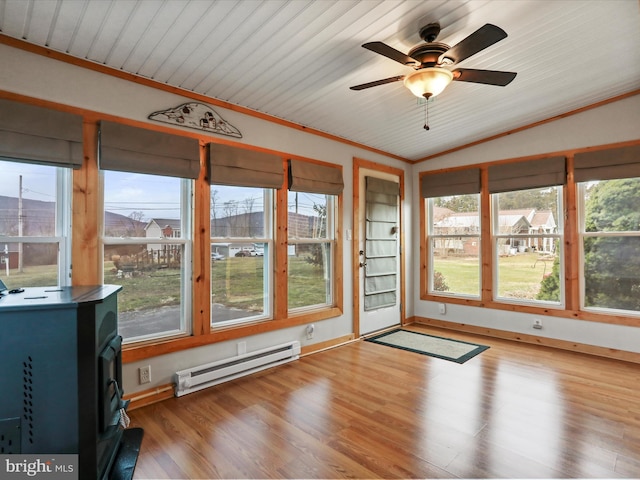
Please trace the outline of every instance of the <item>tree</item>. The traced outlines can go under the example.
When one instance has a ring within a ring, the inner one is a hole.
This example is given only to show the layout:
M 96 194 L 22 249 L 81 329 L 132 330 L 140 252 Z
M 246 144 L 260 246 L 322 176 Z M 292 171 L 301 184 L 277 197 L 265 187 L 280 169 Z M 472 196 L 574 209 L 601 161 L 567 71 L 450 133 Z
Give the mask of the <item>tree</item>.
M 537 300 L 560 302 L 560 281 L 561 277 L 560 272 L 560 268 L 559 255 L 555 255 L 551 273 L 543 278 L 540 289 L 536 297 Z M 556 240 L 555 251 L 559 251 L 557 242 Z
M 450 288 L 446 282 L 444 275 L 440 272 L 436 271 L 434 273 L 433 283 L 433 287 L 434 291 L 449 291 Z
M 313 217 L 313 238 L 324 238 L 326 235 L 327 213 L 326 205 L 318 204 L 314 203 L 313 208 L 317 215 L 317 217 Z M 314 244 L 310 246 L 308 257 L 306 257 L 306 261 L 315 267 L 322 268 L 326 267 L 327 261 L 327 252 L 325 246 L 318 244 Z
M 145 237 L 144 227 L 146 223 L 144 220 L 145 215 L 143 211 L 132 211 L 128 216 L 130 223 L 128 230 L 128 236 L 135 237 Z
M 539 211 L 555 211 L 557 207 L 557 194 L 558 190 L 555 188 L 550 188 L 546 189 L 534 189 L 513 191 L 501 193 L 499 199 L 499 210 L 514 210 L 526 208 L 527 209 L 533 208 Z
M 640 310 L 640 236 L 592 236 L 586 238 L 584 243 L 585 301 L 586 306 L 624 309 L 629 310 Z M 585 228 L 587 232 L 640 232 L 640 211 L 638 207 L 640 196 L 640 178 L 634 179 L 619 179 L 600 182 L 591 188 L 585 209 Z
M 447 208 L 455 212 L 461 213 L 464 212 L 478 212 L 479 208 L 478 202 L 480 197 L 474 193 L 469 195 L 458 195 L 447 197 L 439 197 L 434 199 L 434 206 Z

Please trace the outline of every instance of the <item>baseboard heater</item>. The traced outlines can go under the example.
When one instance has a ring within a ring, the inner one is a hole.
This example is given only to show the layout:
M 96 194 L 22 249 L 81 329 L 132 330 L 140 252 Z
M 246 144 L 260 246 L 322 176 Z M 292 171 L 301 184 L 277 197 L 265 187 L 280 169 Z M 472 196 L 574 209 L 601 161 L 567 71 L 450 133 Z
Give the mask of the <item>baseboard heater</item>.
M 176 372 L 176 386 L 175 393 L 177 397 L 253 373 L 298 359 L 300 354 L 300 345 L 298 341 L 291 342 L 247 353 L 230 358 L 206 364 Z

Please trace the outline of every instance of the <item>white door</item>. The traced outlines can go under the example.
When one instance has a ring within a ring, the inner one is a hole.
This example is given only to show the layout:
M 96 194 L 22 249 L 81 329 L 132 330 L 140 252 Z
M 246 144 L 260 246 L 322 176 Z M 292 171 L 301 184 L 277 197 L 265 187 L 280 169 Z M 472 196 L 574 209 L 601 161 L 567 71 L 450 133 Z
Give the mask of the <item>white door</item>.
M 400 229 L 400 177 L 392 173 L 361 167 L 359 171 L 358 222 L 358 249 L 359 303 L 358 307 L 359 325 L 359 333 L 363 335 L 396 325 L 401 324 L 401 293 L 400 242 L 401 238 Z

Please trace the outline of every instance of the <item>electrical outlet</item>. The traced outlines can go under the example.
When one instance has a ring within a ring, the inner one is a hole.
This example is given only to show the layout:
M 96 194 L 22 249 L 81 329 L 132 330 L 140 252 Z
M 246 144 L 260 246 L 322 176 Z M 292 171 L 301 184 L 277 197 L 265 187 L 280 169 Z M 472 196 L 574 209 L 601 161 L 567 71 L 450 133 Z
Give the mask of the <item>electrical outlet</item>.
M 142 384 L 150 383 L 151 381 L 151 374 L 150 365 L 146 365 L 148 366 L 140 367 L 139 370 L 139 383 Z
M 315 328 L 314 324 L 309 324 L 306 329 L 307 339 L 312 339 L 314 335 L 315 329 Z
M 440 303 L 439 302 L 438 307 L 439 314 L 443 314 L 442 315 L 446 314 L 446 304 L 442 303 Z
M 533 321 L 533 325 L 532 325 L 534 329 L 541 329 L 543 328 L 542 321 L 541 319 L 534 319 Z

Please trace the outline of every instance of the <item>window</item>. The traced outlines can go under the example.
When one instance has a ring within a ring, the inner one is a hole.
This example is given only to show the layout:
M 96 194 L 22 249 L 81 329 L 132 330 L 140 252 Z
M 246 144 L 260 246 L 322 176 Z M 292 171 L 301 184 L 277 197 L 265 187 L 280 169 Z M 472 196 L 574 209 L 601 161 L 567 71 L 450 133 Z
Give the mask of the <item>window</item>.
M 480 251 L 481 239 L 479 206 L 480 194 L 475 194 L 428 198 L 427 203 L 428 233 L 429 276 L 428 293 L 448 295 L 452 294 L 480 297 Z
M 273 227 L 273 190 L 260 188 L 212 185 L 211 190 L 211 326 L 220 326 L 236 324 L 247 321 L 270 318 L 272 314 L 272 302 L 269 294 L 272 276 Z
M 250 321 L 273 319 L 273 280 L 275 205 L 275 189 L 282 188 L 284 177 L 283 160 L 275 155 L 223 145 L 209 144 L 209 158 L 211 222 L 211 326 L 216 327 L 241 324 Z
M 489 167 L 489 190 L 491 194 L 492 220 L 492 234 L 494 258 L 494 299 L 502 301 L 554 305 L 564 305 L 563 258 L 563 187 L 566 176 L 565 157 L 553 157 L 539 160 L 503 164 Z
M 537 302 L 541 301 L 559 304 L 563 299 L 562 264 L 562 210 L 561 205 L 562 187 L 542 188 L 492 194 L 494 251 L 497 264 L 495 298 L 527 302 Z
M 463 296 L 479 298 L 481 281 L 481 226 L 480 203 L 480 169 L 467 169 L 442 173 L 424 175 L 421 180 L 421 196 L 425 199 L 427 256 L 427 267 L 426 290 L 428 294 L 437 295 Z
M 70 241 L 71 169 L 82 167 L 82 116 L 36 106 L 0 99 L 0 175 L 0 275 L 6 276 L 5 283 L 11 288 L 30 286 L 69 285 Z
M 199 176 L 199 146 L 196 140 L 103 121 L 100 126 L 100 145 L 99 160 L 103 175 L 104 208 L 103 237 L 104 282 L 122 285 L 118 305 L 118 328 L 125 341 L 129 342 L 188 333 L 191 326 L 191 293 L 192 246 L 191 195 L 193 180 Z
M 336 294 L 334 290 L 336 261 L 336 225 L 338 197 L 343 188 L 342 172 L 339 167 L 296 160 L 289 160 L 288 225 L 288 311 L 294 313 L 310 309 L 336 306 Z
M 69 196 L 70 169 L 44 165 L 0 160 L 0 170 L 2 174 L 0 181 L 0 189 L 3 193 L 0 197 L 0 274 L 9 288 L 32 286 L 69 285 L 70 194 Z
M 581 153 L 575 156 L 575 177 L 578 187 L 579 230 L 582 262 L 581 305 L 583 309 L 624 314 L 640 314 L 640 208 L 640 146 L 635 146 Z
M 126 341 L 173 335 L 186 331 L 190 317 L 190 295 L 186 294 L 190 270 L 191 241 L 189 237 L 189 206 L 190 182 L 184 179 L 117 171 L 104 171 L 104 283 L 122 285 L 118 300 L 119 318 L 119 332 Z
M 335 230 L 334 224 L 335 218 L 336 199 L 334 195 L 328 195 L 303 192 L 288 192 L 288 309 L 292 311 L 308 308 L 315 308 L 333 305 L 333 282 Z

